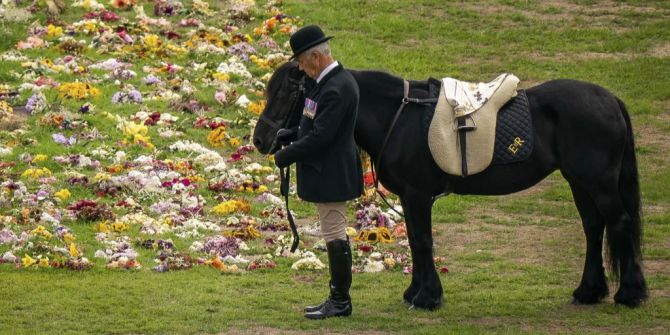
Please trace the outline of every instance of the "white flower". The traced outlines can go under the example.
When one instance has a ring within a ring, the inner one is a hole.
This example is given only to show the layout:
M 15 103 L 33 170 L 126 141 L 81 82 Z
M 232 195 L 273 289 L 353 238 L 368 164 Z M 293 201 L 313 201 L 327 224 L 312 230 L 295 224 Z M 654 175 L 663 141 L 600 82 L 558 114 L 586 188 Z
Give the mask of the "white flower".
M 224 263 L 243 264 L 249 263 L 249 260 L 245 259 L 239 255 L 238 255 L 234 257 L 230 255 L 226 255 L 222 260 Z
M 189 248 L 192 252 L 200 252 L 203 250 L 204 246 L 204 245 L 202 242 L 198 241 L 194 241 Z
M 221 161 L 215 165 L 213 165 L 205 167 L 205 172 L 226 172 L 227 168 L 227 166 L 225 162 Z
M 126 153 L 123 151 L 120 151 L 116 152 L 114 160 L 115 163 L 125 162 L 126 160 Z
M 14 263 L 17 259 L 18 258 L 9 251 L 8 251 L 3 254 L 1 259 L 3 262 L 10 263 Z
M 89 66 L 89 68 L 94 69 L 99 69 L 108 71 L 112 71 L 118 69 L 122 69 L 126 68 L 130 66 L 130 64 L 126 63 L 120 62 L 113 58 L 111 58 L 102 62 Z
M 291 267 L 294 270 L 308 269 L 311 270 L 321 270 L 325 268 L 325 266 L 318 258 L 314 257 L 305 257 L 307 258 L 302 258 L 294 263 Z
M 108 260 L 109 258 L 109 257 L 105 251 L 101 250 L 97 250 L 94 255 L 95 258 L 100 258 Z
M 12 148 L 4 147 L 0 146 L 0 156 L 6 156 L 11 154 L 12 152 Z
M 235 105 L 240 107 L 245 108 L 249 105 L 251 101 L 249 100 L 247 96 L 243 94 L 243 95 L 240 96 L 235 103 Z
M 243 78 L 248 79 L 252 78 L 251 73 L 247 69 L 245 65 L 240 61 L 238 57 L 232 55 L 227 62 L 223 62 L 219 64 L 216 71 L 221 73 L 238 75 Z
M 224 161 L 223 157 L 219 154 L 215 152 L 207 152 L 209 153 L 204 153 L 199 155 L 194 159 L 194 163 L 199 165 L 203 165 L 216 164 Z
M 380 272 L 384 270 L 385 269 L 384 265 L 382 261 L 372 261 L 368 260 L 366 265 L 364 266 L 363 271 L 364 272 L 372 273 L 376 272 Z

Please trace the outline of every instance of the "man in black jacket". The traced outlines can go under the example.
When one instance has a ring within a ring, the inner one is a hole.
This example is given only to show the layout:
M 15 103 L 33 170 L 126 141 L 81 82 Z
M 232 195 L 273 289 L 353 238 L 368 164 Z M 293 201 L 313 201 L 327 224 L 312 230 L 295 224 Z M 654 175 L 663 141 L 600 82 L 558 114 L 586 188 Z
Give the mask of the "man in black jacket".
M 346 232 L 346 201 L 359 197 L 363 190 L 362 169 L 357 147 L 354 140 L 354 130 L 357 114 L 359 98 L 359 91 L 357 83 L 351 74 L 332 58 L 328 42 L 331 37 L 326 37 L 318 26 L 305 26 L 291 36 L 290 44 L 294 54 L 292 58 L 297 60 L 301 69 L 315 81 L 315 85 L 306 95 L 305 104 L 298 128 L 291 131 L 286 130 L 280 131 L 279 140 L 291 143 L 275 154 L 275 164 L 282 168 L 296 162 L 298 194 L 303 200 L 315 203 L 319 213 L 322 235 L 326 241 L 331 278 L 330 283 L 330 295 L 322 305 L 305 307 L 305 317 L 312 319 L 321 319 L 334 316 L 349 316 L 352 311 L 351 299 L 349 294 L 352 261 L 351 250 Z

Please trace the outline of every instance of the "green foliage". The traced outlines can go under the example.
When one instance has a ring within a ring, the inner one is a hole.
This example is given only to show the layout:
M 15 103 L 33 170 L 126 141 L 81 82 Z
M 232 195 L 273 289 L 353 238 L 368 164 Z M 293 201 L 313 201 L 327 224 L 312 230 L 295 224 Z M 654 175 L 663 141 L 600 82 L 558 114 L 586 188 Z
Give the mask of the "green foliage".
M 670 105 L 670 3 L 666 1 L 609 1 L 579 0 L 565 2 L 517 1 L 448 2 L 436 0 L 364 0 L 312 1 L 285 1 L 286 13 L 302 17 L 306 24 L 320 24 L 328 34 L 337 36 L 332 41 L 335 58 L 350 68 L 384 70 L 411 79 L 449 76 L 472 81 L 486 81 L 503 72 L 514 72 L 527 86 L 555 78 L 572 78 L 596 82 L 625 100 L 636 130 L 645 225 L 644 254 L 651 299 L 638 310 L 614 305 L 610 296 L 603 305 L 575 307 L 569 303 L 571 292 L 578 285 L 583 267 L 584 239 L 568 185 L 557 172 L 533 190 L 502 197 L 461 196 L 451 195 L 437 201 L 433 210 L 437 256 L 445 257 L 450 273 L 441 276 L 445 295 L 444 307 L 434 312 L 410 310 L 400 302 L 411 277 L 398 273 L 354 274 L 352 291 L 354 316 L 311 323 L 302 317 L 302 307 L 326 297 L 328 278 L 321 273 L 296 273 L 286 267 L 275 271 L 238 276 L 222 275 L 210 268 L 160 274 L 148 271 L 126 272 L 105 270 L 103 263 L 84 273 L 61 270 L 18 270 L 0 265 L 0 334 L 66 333 L 71 334 L 112 333 L 180 334 L 263 333 L 320 334 L 324 333 L 473 334 L 633 333 L 664 334 L 670 327 L 670 275 L 670 228 L 670 178 L 668 109 Z M 42 145 L 25 148 L 26 152 L 60 156 L 69 150 L 50 141 L 51 131 L 30 123 L 31 135 Z M 0 32 L 0 50 L 9 50 L 26 36 L 26 23 L 5 22 Z M 71 226 L 80 243 L 88 246 L 87 254 L 103 246 L 93 238 L 92 224 L 80 223 Z M 100 122 L 99 115 L 83 116 L 111 138 L 103 142 L 111 146 L 123 137 L 113 123 Z M 1 62 L 0 83 L 22 84 L 10 71 L 22 72 L 17 62 Z M 115 106 L 107 99 L 94 100 L 99 111 L 111 111 L 127 116 L 137 111 L 137 106 Z M 292 199 L 292 207 L 301 217 L 312 219 L 316 214 L 312 205 Z M 80 19 L 83 11 L 70 7 L 60 19 L 70 22 Z M 70 187 L 76 198 L 93 198 L 92 191 L 83 187 Z M 153 252 L 138 249 L 145 267 L 152 266 Z M 186 128 L 187 137 L 204 137 L 207 131 Z M 212 91 L 202 91 L 197 97 L 211 104 Z M 166 103 L 151 102 L 149 107 L 166 111 Z M 216 62 L 216 56 L 200 56 L 197 62 Z M 136 69 L 155 61 L 135 59 Z M 39 52 L 45 57 L 56 58 L 56 51 Z M 179 241 L 178 249 L 186 249 L 191 241 Z M 64 168 L 44 163 L 52 172 Z M 231 109 L 218 111 L 223 115 L 233 115 Z M 16 170 L 21 171 L 28 166 L 20 162 Z M 45 14 L 39 13 L 40 22 L 46 22 Z M 161 141 L 157 134 L 151 133 L 152 140 Z M 37 51 L 26 51 L 26 55 L 38 55 Z

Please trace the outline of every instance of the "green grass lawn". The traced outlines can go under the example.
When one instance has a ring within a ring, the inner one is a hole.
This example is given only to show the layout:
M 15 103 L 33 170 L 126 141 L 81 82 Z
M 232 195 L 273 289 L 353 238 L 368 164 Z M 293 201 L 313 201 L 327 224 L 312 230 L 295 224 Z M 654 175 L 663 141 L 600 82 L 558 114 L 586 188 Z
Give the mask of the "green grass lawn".
M 409 79 L 449 76 L 472 81 L 489 81 L 504 71 L 516 74 L 525 88 L 555 78 L 572 78 L 593 82 L 606 87 L 625 102 L 632 116 L 640 173 L 644 221 L 644 261 L 651 298 L 637 310 L 612 304 L 615 284 L 610 285 L 611 296 L 596 306 L 572 306 L 571 294 L 580 281 L 586 242 L 568 185 L 557 172 L 532 189 L 505 197 L 448 196 L 437 201 L 433 213 L 437 256 L 444 257 L 450 273 L 441 275 L 444 291 L 444 307 L 434 312 L 410 310 L 402 302 L 402 294 L 411 278 L 399 272 L 353 275 L 353 316 L 316 322 L 303 319 L 302 307 L 324 299 L 329 278 L 320 272 L 294 272 L 287 265 L 271 271 L 241 275 L 223 275 L 211 268 L 202 267 L 182 272 L 155 273 L 146 269 L 152 266 L 150 254 L 143 254 L 144 270 L 127 272 L 105 270 L 103 265 L 88 271 L 14 269 L 6 265 L 0 266 L 0 334 L 214 334 L 221 333 L 316 334 L 341 333 L 364 334 L 474 334 L 485 333 L 532 334 L 555 333 L 578 334 L 667 334 L 670 327 L 670 121 L 670 1 L 517 1 L 507 0 L 449 2 L 436 0 L 375 1 L 371 0 L 284 1 L 285 13 L 300 16 L 306 24 L 318 24 L 331 36 L 334 56 L 348 68 L 384 70 Z M 0 49 L 7 50 L 26 36 L 25 23 L 5 26 L 0 34 Z M 80 239 L 94 244 L 91 224 L 72 225 Z M 139 108 L 110 105 L 108 101 L 95 101 L 97 107 L 130 115 Z M 293 205 L 300 216 L 314 218 L 312 207 L 294 200 Z M 9 81 L 12 64 L 0 64 L 0 80 Z M 65 18 L 80 18 L 81 12 L 65 12 Z M 55 146 L 47 152 L 60 155 L 65 149 Z M 32 147 L 25 150 L 37 154 L 45 149 Z M 113 123 L 99 129 L 113 131 Z M 211 91 L 203 99 L 212 99 Z M 157 102 L 153 108 L 165 108 Z

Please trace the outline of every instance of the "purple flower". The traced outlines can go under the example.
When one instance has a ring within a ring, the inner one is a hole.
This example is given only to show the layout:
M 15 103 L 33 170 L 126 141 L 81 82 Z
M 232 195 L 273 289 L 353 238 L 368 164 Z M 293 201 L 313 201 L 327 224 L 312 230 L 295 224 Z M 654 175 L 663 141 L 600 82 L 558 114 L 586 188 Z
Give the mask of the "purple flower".
M 129 92 L 129 96 L 132 102 L 137 103 L 141 103 L 142 101 L 142 96 L 140 92 L 136 90 L 132 90 Z
M 8 244 L 17 241 L 18 239 L 16 235 L 13 231 L 6 229 L 2 229 L 4 230 L 0 230 L 0 245 L 4 244 Z
M 235 55 L 241 58 L 242 60 L 247 61 L 248 59 L 249 54 L 256 54 L 256 51 L 254 47 L 248 43 L 244 42 L 242 42 L 231 46 L 227 49 L 228 53 Z
M 143 82 L 147 85 L 152 85 L 161 83 L 162 81 L 157 77 L 152 74 L 150 74 L 143 78 Z
M 76 138 L 73 136 L 69 137 L 69 138 L 60 133 L 55 133 L 57 134 L 52 134 L 52 137 L 55 142 L 66 146 L 70 146 L 76 143 Z
M 116 92 L 112 97 L 112 103 L 117 104 L 121 102 L 122 96 L 123 95 L 122 92 Z
M 116 104 L 125 103 L 141 103 L 142 101 L 142 96 L 140 92 L 134 89 L 127 91 L 120 91 L 115 93 L 112 97 L 112 103 Z
M 36 106 L 38 99 L 39 99 L 37 94 L 33 94 L 28 100 L 25 106 L 25 108 L 31 115 Z
M 230 256 L 235 257 L 239 254 L 239 240 L 235 238 L 230 238 L 219 236 L 206 238 L 203 245 L 203 249 L 206 253 L 211 255 L 215 254 L 222 258 L 226 256 Z

